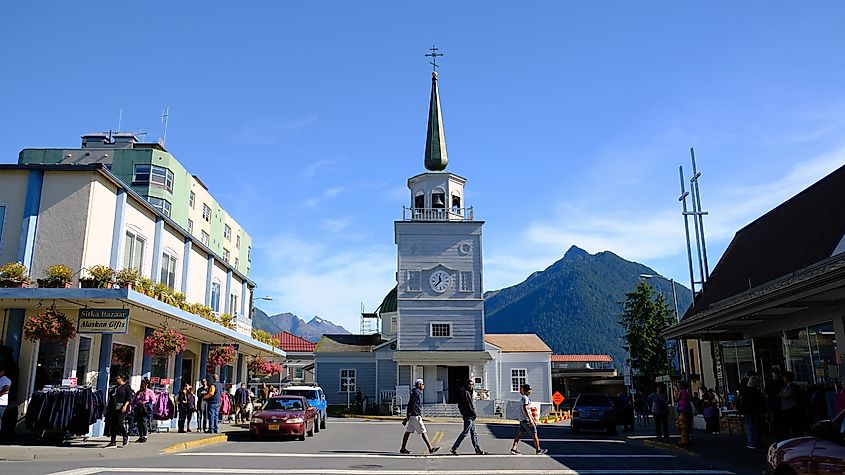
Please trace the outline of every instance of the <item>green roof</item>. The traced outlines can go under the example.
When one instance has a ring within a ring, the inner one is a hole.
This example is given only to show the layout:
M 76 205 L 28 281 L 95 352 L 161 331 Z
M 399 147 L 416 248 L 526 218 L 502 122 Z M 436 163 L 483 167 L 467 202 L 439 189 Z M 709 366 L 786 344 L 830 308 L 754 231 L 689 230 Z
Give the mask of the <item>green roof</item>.
M 376 313 L 380 315 L 383 314 L 396 312 L 397 310 L 398 286 L 392 289 L 385 297 L 382 302 L 376 310 Z

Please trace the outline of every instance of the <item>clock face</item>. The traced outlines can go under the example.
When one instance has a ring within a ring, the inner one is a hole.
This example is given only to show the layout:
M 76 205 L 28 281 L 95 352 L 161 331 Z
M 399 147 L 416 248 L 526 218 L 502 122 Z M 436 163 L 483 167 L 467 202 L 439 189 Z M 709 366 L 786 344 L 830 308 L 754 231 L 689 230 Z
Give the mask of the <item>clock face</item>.
M 445 292 L 452 284 L 452 276 L 447 272 L 441 270 L 432 273 L 429 280 L 431 288 L 436 292 L 441 293 Z

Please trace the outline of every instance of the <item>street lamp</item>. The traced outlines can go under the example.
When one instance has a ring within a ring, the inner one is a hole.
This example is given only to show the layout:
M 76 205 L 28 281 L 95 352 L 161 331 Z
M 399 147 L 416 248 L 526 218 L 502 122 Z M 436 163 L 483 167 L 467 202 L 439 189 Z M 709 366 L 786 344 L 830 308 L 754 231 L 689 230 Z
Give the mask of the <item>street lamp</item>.
M 676 345 L 677 351 L 680 355 L 680 360 L 681 370 L 685 377 L 689 374 L 689 372 L 686 363 L 686 354 L 685 346 L 680 339 L 676 339 Z M 669 278 L 672 288 L 672 292 L 675 316 L 676 318 L 676 323 L 680 323 L 680 318 L 676 290 L 675 282 L 673 278 Z M 639 274 L 640 279 L 646 280 L 659 277 L 651 274 Z
M 273 297 L 271 296 L 266 296 L 262 297 L 256 297 L 255 300 L 262 300 L 269 301 L 273 301 Z

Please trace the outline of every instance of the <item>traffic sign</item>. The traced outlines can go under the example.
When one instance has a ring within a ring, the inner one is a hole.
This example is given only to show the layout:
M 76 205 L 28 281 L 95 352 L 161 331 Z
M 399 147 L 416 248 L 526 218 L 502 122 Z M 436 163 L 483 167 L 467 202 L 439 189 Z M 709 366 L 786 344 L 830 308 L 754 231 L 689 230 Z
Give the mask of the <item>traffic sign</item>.
M 559 391 L 556 391 L 553 396 L 552 400 L 555 405 L 559 405 L 564 402 L 565 398 Z

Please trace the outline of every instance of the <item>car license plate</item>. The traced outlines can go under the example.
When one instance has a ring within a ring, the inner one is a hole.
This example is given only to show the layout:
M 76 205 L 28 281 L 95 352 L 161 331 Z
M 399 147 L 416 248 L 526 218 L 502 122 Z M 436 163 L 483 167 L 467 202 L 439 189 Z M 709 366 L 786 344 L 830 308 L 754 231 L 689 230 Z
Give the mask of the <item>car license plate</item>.
M 280 429 L 280 425 L 278 424 L 269 424 L 268 426 L 268 430 L 278 430 Z

